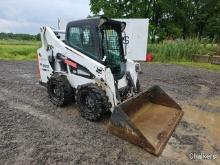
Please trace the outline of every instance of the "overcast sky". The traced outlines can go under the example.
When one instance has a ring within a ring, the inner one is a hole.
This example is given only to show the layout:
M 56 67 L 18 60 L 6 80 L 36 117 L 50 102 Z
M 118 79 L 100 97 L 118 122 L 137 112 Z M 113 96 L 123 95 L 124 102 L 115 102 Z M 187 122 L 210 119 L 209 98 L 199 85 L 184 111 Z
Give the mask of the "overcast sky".
M 82 19 L 87 17 L 90 13 L 89 0 L 0 0 L 0 32 L 26 33 L 35 34 L 39 33 L 39 28 L 44 25 L 51 26 L 57 28 L 57 21 L 59 17 L 61 20 L 61 25 L 64 26 L 66 22 L 78 19 Z

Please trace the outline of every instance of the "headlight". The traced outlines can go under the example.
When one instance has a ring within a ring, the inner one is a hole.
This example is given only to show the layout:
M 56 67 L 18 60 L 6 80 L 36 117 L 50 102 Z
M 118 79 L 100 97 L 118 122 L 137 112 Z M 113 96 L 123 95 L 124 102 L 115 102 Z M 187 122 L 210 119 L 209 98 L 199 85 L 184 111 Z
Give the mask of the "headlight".
M 137 63 L 135 65 L 135 70 L 136 72 L 140 72 L 141 70 L 140 65 L 141 64 Z

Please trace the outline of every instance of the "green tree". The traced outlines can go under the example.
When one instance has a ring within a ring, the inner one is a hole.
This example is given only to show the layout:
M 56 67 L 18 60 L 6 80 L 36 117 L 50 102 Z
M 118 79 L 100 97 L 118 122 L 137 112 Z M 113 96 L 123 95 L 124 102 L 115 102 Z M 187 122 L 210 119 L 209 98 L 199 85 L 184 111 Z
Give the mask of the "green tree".
M 182 37 L 185 38 L 195 36 L 204 37 L 208 37 L 212 39 L 216 38 L 219 42 L 220 18 L 220 0 L 107 0 L 90 0 L 91 10 L 93 14 L 97 15 L 101 12 L 103 12 L 105 16 L 113 18 L 150 18 L 150 35 L 158 36 L 161 40 L 168 37 L 174 38 L 178 38 Z
M 35 35 L 25 34 L 20 34 L 6 33 L 2 33 L 4 32 L 0 33 L 0 39 L 5 39 L 5 40 L 9 39 L 22 40 L 40 40 L 40 34 Z

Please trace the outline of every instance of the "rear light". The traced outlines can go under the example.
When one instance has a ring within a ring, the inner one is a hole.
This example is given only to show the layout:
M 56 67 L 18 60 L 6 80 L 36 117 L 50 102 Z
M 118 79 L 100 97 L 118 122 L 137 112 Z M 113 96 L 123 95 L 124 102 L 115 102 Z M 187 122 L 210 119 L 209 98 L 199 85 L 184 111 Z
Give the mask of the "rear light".
M 146 62 L 152 62 L 153 61 L 153 57 L 152 53 L 148 53 L 146 56 Z

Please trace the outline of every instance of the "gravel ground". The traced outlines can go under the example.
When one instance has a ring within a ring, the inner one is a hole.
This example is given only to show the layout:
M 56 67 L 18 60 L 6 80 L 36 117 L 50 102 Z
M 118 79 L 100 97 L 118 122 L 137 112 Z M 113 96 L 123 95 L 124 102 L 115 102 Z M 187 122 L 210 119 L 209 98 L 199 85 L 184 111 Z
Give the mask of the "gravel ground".
M 69 105 L 63 108 L 57 108 L 49 102 L 46 90 L 38 84 L 35 74 L 36 66 L 35 62 L 12 62 L 0 61 L 0 164 L 103 164 L 187 164 L 217 164 L 220 159 L 220 142 L 218 136 L 220 132 L 218 125 L 220 122 L 220 73 L 211 72 L 203 69 L 198 69 L 174 65 L 156 64 L 150 64 L 142 63 L 142 69 L 143 73 L 140 76 L 141 88 L 146 89 L 152 85 L 157 84 L 176 100 L 183 108 L 185 114 L 183 118 L 170 139 L 163 153 L 160 157 L 156 157 L 146 152 L 140 148 L 108 133 L 106 126 L 109 116 L 99 122 L 92 123 L 82 118 L 79 113 L 75 104 Z M 211 154 L 215 154 L 216 160 L 189 160 L 188 155 L 191 152 Z

